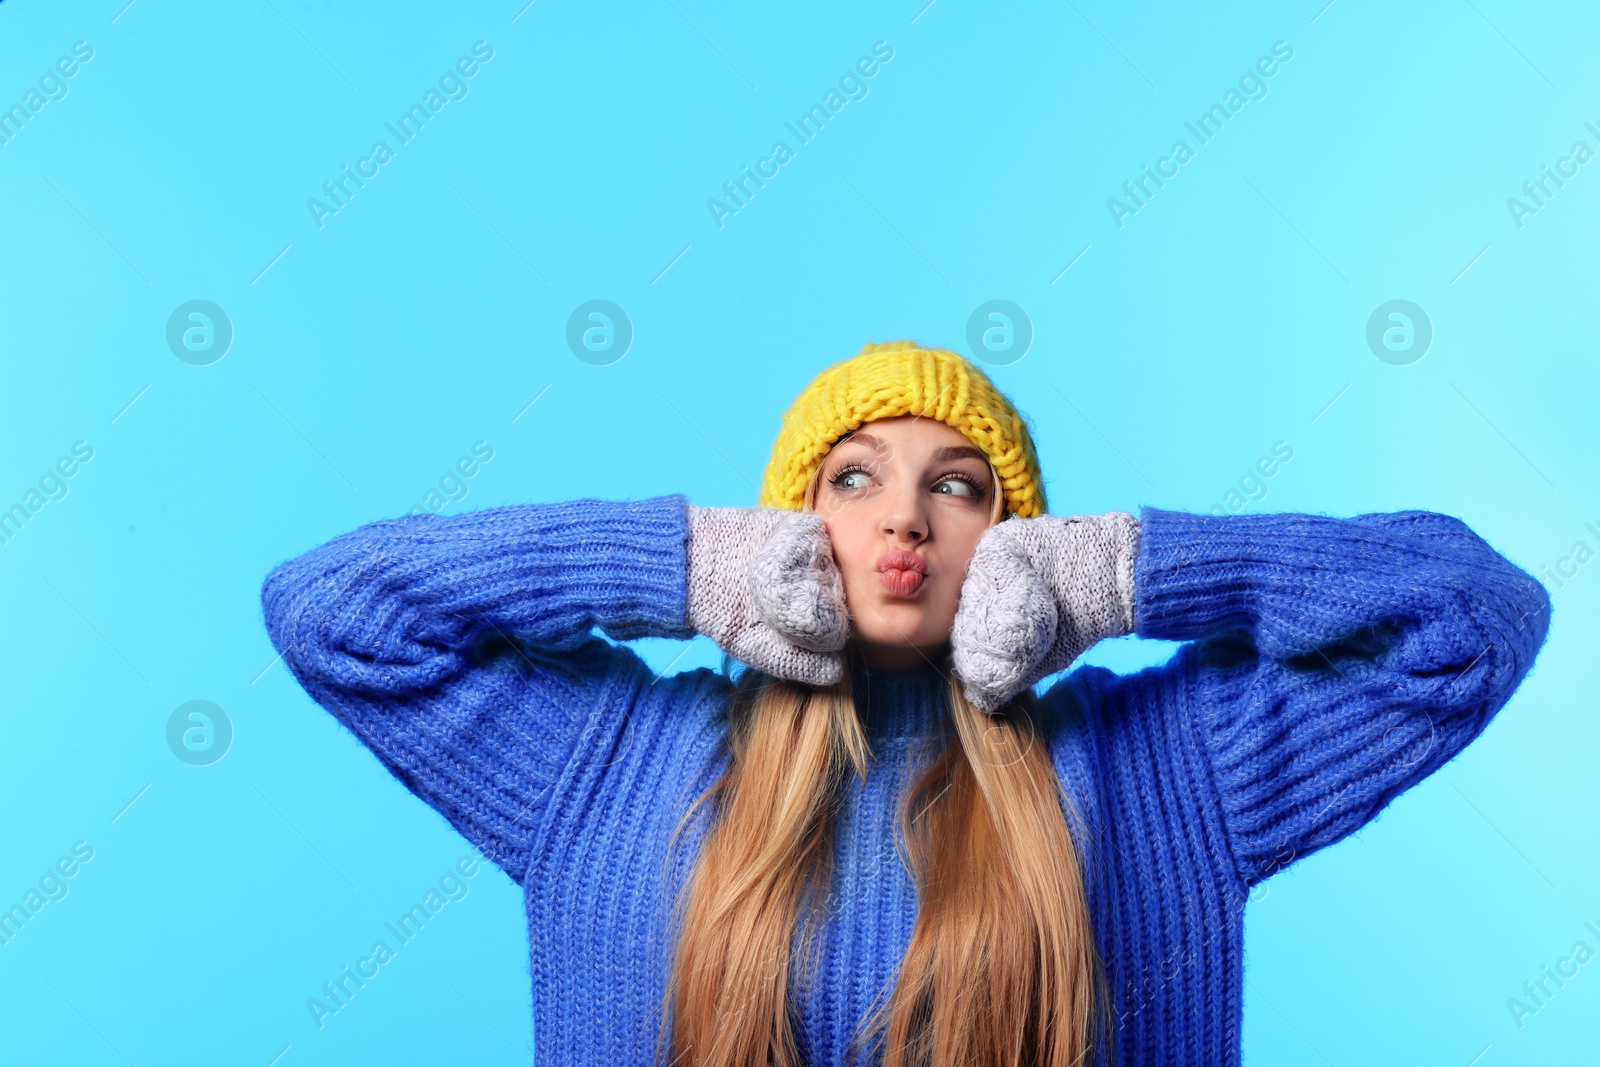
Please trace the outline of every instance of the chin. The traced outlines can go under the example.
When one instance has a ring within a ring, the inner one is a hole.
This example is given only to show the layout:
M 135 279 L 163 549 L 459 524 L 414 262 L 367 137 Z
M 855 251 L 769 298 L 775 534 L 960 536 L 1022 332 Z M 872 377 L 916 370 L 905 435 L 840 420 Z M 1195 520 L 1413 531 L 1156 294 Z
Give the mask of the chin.
M 902 600 L 886 600 L 874 604 L 867 614 L 870 618 L 857 617 L 856 637 L 876 645 L 907 648 L 937 645 L 949 640 L 951 620 L 937 618 L 923 605 Z

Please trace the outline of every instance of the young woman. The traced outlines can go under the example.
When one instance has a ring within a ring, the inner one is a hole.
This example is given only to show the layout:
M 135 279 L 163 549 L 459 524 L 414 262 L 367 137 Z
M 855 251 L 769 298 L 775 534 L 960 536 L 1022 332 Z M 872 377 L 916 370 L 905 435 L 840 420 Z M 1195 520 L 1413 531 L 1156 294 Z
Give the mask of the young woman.
M 1202 515 L 1145 507 L 1142 512 L 1050 517 L 1027 424 L 980 370 L 953 353 L 894 341 L 827 368 L 785 413 L 756 508 L 698 508 L 678 494 L 625 503 L 586 499 L 376 521 L 276 568 L 262 591 L 268 631 L 302 686 L 526 891 L 538 1063 L 640 1067 L 657 1061 L 695 1067 L 867 1063 L 910 1065 L 1238 1064 L 1242 1001 L 1241 916 L 1251 886 L 1354 831 L 1474 738 L 1527 674 L 1546 634 L 1551 606 L 1543 587 L 1454 518 L 1439 513 Z M 1033 686 L 1103 638 L 1127 634 L 1184 642 L 1168 663 L 1128 675 L 1081 666 L 1036 695 Z M 623 640 L 701 634 L 727 652 L 723 667 L 656 677 Z

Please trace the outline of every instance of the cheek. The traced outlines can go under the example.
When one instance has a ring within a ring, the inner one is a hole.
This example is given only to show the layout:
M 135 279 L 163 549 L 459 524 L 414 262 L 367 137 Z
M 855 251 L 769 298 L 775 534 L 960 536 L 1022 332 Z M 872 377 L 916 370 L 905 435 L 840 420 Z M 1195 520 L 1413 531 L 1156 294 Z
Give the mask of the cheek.
M 969 524 L 950 530 L 947 536 L 948 550 L 945 561 L 954 575 L 963 576 L 976 550 L 978 544 L 988 527 L 986 523 L 981 525 Z
M 858 605 L 870 602 L 876 589 L 875 567 L 876 555 L 872 549 L 870 540 L 853 524 L 835 519 L 825 519 L 832 552 L 842 576 L 847 602 Z
M 837 516 L 825 518 L 825 526 L 836 562 L 846 575 L 860 566 L 860 557 L 862 553 L 859 534 L 850 523 L 840 520 Z

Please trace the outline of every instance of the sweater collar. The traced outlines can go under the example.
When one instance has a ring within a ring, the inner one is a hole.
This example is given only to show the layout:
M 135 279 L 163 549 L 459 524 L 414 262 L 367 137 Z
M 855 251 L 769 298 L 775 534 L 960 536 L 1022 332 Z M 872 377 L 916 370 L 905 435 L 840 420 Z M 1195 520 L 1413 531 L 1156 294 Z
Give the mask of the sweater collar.
M 902 671 L 873 670 L 853 657 L 850 667 L 852 692 L 858 715 L 869 738 L 876 740 L 893 740 L 925 737 L 936 730 L 948 717 L 946 706 L 946 678 L 943 668 L 927 663 Z

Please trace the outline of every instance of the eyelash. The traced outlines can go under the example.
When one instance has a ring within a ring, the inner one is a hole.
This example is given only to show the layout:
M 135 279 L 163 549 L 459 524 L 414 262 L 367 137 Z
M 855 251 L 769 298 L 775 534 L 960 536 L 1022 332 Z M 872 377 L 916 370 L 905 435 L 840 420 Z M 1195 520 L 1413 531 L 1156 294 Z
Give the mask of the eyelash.
M 982 499 L 985 495 L 985 490 L 977 480 L 964 472 L 956 471 L 948 471 L 938 477 L 934 484 L 936 485 L 950 479 L 963 481 L 972 488 L 974 499 Z M 859 472 L 871 476 L 871 471 L 860 464 L 850 464 L 836 472 L 829 480 L 830 485 L 842 492 L 851 491 L 840 488 L 839 483 L 848 474 Z

